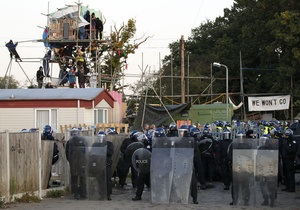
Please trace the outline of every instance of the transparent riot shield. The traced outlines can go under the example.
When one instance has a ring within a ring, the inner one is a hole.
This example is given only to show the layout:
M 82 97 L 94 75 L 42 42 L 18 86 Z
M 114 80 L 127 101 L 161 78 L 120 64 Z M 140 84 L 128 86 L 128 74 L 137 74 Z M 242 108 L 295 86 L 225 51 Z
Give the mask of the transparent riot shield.
M 255 173 L 255 177 L 256 187 L 255 191 L 256 199 L 256 206 L 269 206 L 274 207 L 277 193 L 277 186 L 278 164 L 278 139 L 272 139 L 261 137 L 260 140 L 259 146 L 257 150 L 256 160 Z
M 171 155 L 171 148 L 174 147 L 174 143 L 170 137 L 153 137 L 152 147 L 151 162 L 150 170 L 151 192 L 151 203 L 169 203 L 171 189 L 173 173 L 172 174 L 173 163 L 173 159 Z
M 73 195 L 75 199 L 85 199 L 87 195 L 86 177 L 87 171 L 87 155 L 88 151 L 87 142 L 85 138 L 77 135 L 72 135 L 66 144 L 66 157 L 69 163 L 70 173 L 70 182 L 71 192 Z
M 151 152 L 148 150 L 144 148 L 140 148 L 136 150 L 135 151 L 132 156 L 132 164 L 135 170 L 139 173 L 143 173 L 145 174 L 150 172 L 151 156 Z
M 106 200 L 107 198 L 107 191 L 106 168 L 107 146 L 107 144 L 105 136 L 86 136 L 85 138 L 88 144 L 88 149 L 87 158 L 88 162 L 87 173 L 87 196 L 89 200 Z
M 237 137 L 233 139 L 232 148 L 232 168 L 233 172 L 232 177 L 232 187 L 233 205 L 252 206 L 255 204 L 255 197 L 254 190 L 255 192 L 254 180 L 255 158 L 257 146 L 257 139 L 246 139 L 243 137 Z
M 170 202 L 188 204 L 188 200 L 190 192 L 190 186 L 192 175 L 193 166 L 194 146 L 194 138 L 188 137 L 172 137 L 172 141 L 174 141 L 175 147 L 171 148 L 171 155 L 173 152 L 173 178 L 170 198 Z

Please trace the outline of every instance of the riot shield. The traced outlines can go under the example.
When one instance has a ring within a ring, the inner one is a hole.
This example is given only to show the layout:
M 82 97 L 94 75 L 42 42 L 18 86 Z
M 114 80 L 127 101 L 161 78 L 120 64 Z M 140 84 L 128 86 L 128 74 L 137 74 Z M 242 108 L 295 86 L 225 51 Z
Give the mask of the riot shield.
M 153 137 L 152 147 L 151 162 L 150 169 L 151 191 L 151 203 L 169 203 L 171 189 L 172 179 L 173 174 L 172 171 L 173 163 L 173 159 L 171 156 L 171 148 L 174 147 L 174 144 L 169 137 Z
M 188 137 L 171 137 L 175 144 L 175 147 L 171 148 L 171 154 L 173 153 L 174 157 L 173 164 L 173 178 L 170 198 L 170 202 L 188 204 L 188 201 L 190 189 L 190 185 L 192 176 L 193 167 L 194 145 L 194 138 Z
M 84 198 L 86 198 L 87 194 L 86 182 L 87 162 L 86 154 L 88 153 L 87 148 L 87 144 L 86 139 L 80 136 L 73 136 L 67 141 L 66 148 L 66 157 L 69 163 L 70 169 L 70 178 L 71 192 L 74 196 L 75 199 Z
M 255 202 L 255 198 L 254 189 L 255 189 L 254 184 L 255 155 L 257 146 L 257 139 L 248 139 L 234 138 L 232 145 L 232 168 L 233 172 L 232 179 L 232 187 L 233 205 L 241 205 L 246 206 L 251 205 L 253 206 Z
M 210 138 L 205 138 L 201 140 L 200 139 L 198 147 L 200 152 L 200 154 L 206 154 L 204 153 L 209 152 L 213 145 L 213 140 Z
M 85 136 L 85 138 L 88 144 L 88 149 L 87 158 L 88 162 L 87 173 L 87 195 L 89 200 L 106 200 L 107 198 L 107 191 L 106 168 L 107 146 L 106 138 L 101 137 L 97 136 Z
M 132 164 L 135 170 L 139 173 L 148 173 L 150 172 L 151 156 L 151 152 L 148 150 L 144 148 L 140 148 L 136 150 L 135 151 L 132 156 Z
M 129 145 L 127 147 L 125 151 L 125 155 L 126 159 L 131 160 L 132 158 L 132 156 L 135 151 L 136 150 L 140 148 L 143 148 L 144 147 L 143 143 L 139 142 L 134 142 Z
M 275 203 L 277 191 L 277 186 L 278 164 L 278 139 L 266 139 L 265 141 L 261 141 L 257 151 L 256 159 L 255 176 L 256 187 L 255 191 L 256 197 L 256 206 L 267 206 L 269 205 L 273 207 Z

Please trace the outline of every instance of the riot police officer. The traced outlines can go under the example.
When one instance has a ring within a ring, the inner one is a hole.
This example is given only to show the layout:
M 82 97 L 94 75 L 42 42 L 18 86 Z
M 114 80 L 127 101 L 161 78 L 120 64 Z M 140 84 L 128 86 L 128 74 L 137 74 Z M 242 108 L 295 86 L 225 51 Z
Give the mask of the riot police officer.
M 172 122 L 169 126 L 167 133 L 167 136 L 170 137 L 177 137 L 178 135 L 178 131 L 176 123 Z
M 87 162 L 86 153 L 87 145 L 86 140 L 82 137 L 78 136 L 79 132 L 78 128 L 73 128 L 71 132 L 71 136 L 73 136 L 67 141 L 66 148 L 66 157 L 70 165 L 71 183 L 71 191 L 74 195 L 75 200 L 80 198 L 85 199 L 87 194 L 86 189 L 86 172 Z
M 201 157 L 201 154 L 198 145 L 199 145 L 200 131 L 198 128 L 192 128 L 190 132 L 190 136 L 193 137 L 194 137 L 195 142 L 194 143 L 194 167 L 195 171 L 196 179 L 198 179 L 200 183 L 200 189 L 202 190 L 206 190 L 206 182 L 204 172 L 203 165 Z
M 217 157 L 220 164 L 220 170 L 222 181 L 224 185 L 224 190 L 229 190 L 230 185 L 231 181 L 231 167 L 228 155 L 228 150 L 229 146 L 232 142 L 231 136 L 231 132 L 229 130 L 225 129 L 224 131 L 223 129 L 223 136 L 222 140 L 219 141 L 217 149 Z
M 249 173 L 249 171 L 240 171 L 242 172 L 236 171 L 233 167 L 232 174 L 233 180 L 231 189 L 232 197 L 232 201 L 229 205 L 237 205 L 238 203 L 240 192 L 245 206 L 249 206 L 250 192 L 250 181 L 252 174 Z M 238 131 L 236 135 L 236 141 L 233 142 L 233 146 L 229 148 L 243 150 L 248 150 L 252 149 L 252 146 L 250 142 L 245 139 L 246 135 L 242 132 Z M 237 159 L 238 165 L 240 165 L 244 163 L 240 163 Z M 248 160 L 252 157 L 245 156 Z M 230 157 L 230 162 L 232 162 L 232 157 Z M 252 164 L 251 166 L 248 166 L 253 170 Z M 237 166 L 232 166 L 235 167 Z
M 204 129 L 200 138 L 199 145 L 199 149 L 201 153 L 201 157 L 203 165 L 204 173 L 207 181 L 213 182 L 214 174 L 216 170 L 215 153 L 215 147 L 216 143 L 209 131 L 208 129 Z M 203 143 L 206 143 L 204 142 L 209 142 L 209 146 L 204 150 L 202 147 Z
M 141 198 L 145 185 L 147 185 L 150 189 L 150 171 L 140 171 L 137 175 L 135 182 L 137 187 L 136 194 L 134 198 L 132 198 L 133 201 L 137 201 L 143 199 Z M 144 134 L 139 137 L 138 136 L 139 141 L 143 143 L 144 144 L 144 148 L 151 152 L 152 146 L 152 138 L 151 134 L 147 133 L 148 134 Z M 151 160 L 147 160 L 148 165 L 149 164 L 149 169 L 150 167 L 149 161 Z M 151 156 L 150 157 L 151 159 Z
M 270 135 L 268 134 L 264 134 L 264 135 L 260 137 L 259 142 L 257 158 L 256 167 L 257 169 L 256 178 L 259 182 L 261 192 L 263 197 L 263 201 L 260 205 L 265 206 L 269 205 L 273 208 L 274 204 L 277 192 L 277 173 L 274 173 L 276 164 L 278 163 L 277 157 L 273 157 L 273 151 L 277 150 L 278 150 L 278 141 L 275 139 L 270 139 Z M 264 164 L 263 160 L 264 161 L 268 161 L 268 165 Z
M 132 167 L 131 158 L 132 157 L 126 157 L 125 152 L 127 147 L 131 144 L 135 142 L 138 142 L 137 138 L 140 134 L 141 133 L 137 130 L 133 130 L 130 135 L 129 138 L 125 138 L 122 143 L 120 148 L 123 158 L 123 165 L 118 175 L 119 175 L 119 184 L 122 188 L 126 183 L 126 179 L 129 172 L 129 169 L 131 169 L 131 175 L 132 185 L 134 189 L 136 186 L 135 181 L 137 174 L 136 170 Z
M 283 191 L 292 192 L 295 192 L 295 168 L 294 163 L 298 148 L 297 142 L 293 139 L 293 131 L 290 129 L 286 129 L 284 133 L 284 137 L 282 141 L 282 152 L 281 156 L 283 165 L 283 171 L 285 188 L 281 190 Z
M 94 144 L 93 142 L 92 148 L 102 147 L 106 145 L 105 144 L 107 145 L 106 156 L 106 165 L 105 169 L 106 175 L 106 182 L 107 196 L 107 200 L 111 200 L 112 188 L 112 179 L 111 181 L 112 175 L 112 167 L 111 169 L 112 163 L 112 158 L 114 151 L 114 146 L 112 142 L 111 141 L 107 141 L 105 132 L 101 131 L 99 131 L 97 137 L 98 135 L 98 142 L 97 140 Z M 98 187 L 100 196 L 101 196 L 101 185 L 103 182 L 103 174 L 101 170 L 97 170 L 96 174 L 95 178 L 96 177 L 98 183 Z M 96 152 L 98 151 L 100 150 L 96 150 Z
M 192 199 L 193 197 L 193 202 L 194 204 L 198 204 L 197 195 L 198 195 L 197 188 L 197 183 L 196 174 L 204 172 L 202 171 L 201 170 L 201 155 L 197 144 L 194 141 L 194 148 L 193 167 L 194 165 L 192 175 L 190 189 Z M 194 136 L 191 136 L 191 134 L 187 125 L 182 125 L 178 130 L 179 137 L 192 137 L 195 139 L 196 136 L 197 138 L 197 134 L 196 130 L 193 130 L 192 135 Z
M 52 166 L 53 165 L 59 160 L 59 152 L 57 143 L 53 142 L 53 148 L 52 163 L 51 167 L 48 181 L 47 188 L 49 188 L 51 187 L 49 183 L 51 178 L 51 174 Z M 54 141 L 55 139 L 53 135 L 53 131 L 50 125 L 45 125 L 43 129 L 43 134 L 42 132 L 41 140 L 50 140 Z

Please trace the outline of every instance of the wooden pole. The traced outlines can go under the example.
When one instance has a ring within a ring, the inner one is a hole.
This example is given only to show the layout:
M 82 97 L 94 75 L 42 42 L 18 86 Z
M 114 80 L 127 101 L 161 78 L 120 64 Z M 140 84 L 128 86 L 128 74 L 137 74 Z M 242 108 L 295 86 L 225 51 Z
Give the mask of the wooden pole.
M 185 77 L 184 61 L 184 37 L 182 34 L 181 39 L 181 104 L 185 103 L 185 79 L 184 75 Z

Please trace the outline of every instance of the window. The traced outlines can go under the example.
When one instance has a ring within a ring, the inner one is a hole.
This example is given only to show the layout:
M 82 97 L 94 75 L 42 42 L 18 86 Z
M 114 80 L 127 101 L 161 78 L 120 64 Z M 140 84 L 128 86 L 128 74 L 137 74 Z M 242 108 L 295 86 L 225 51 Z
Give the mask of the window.
M 108 110 L 106 109 L 95 109 L 94 112 L 94 123 L 95 125 L 99 123 L 108 123 Z
M 45 125 L 49 125 L 53 128 L 51 129 L 57 130 L 57 110 L 55 109 L 46 109 L 44 110 L 36 110 L 35 123 L 35 127 L 43 129 Z

